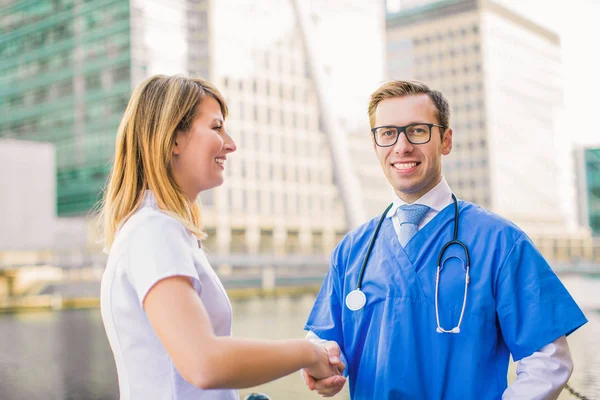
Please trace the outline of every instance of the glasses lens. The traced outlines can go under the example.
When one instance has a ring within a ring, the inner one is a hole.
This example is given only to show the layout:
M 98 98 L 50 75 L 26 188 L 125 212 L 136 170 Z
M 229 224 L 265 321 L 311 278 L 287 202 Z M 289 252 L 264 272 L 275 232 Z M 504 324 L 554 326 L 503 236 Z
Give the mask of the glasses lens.
M 394 144 L 397 140 L 398 134 L 398 129 L 391 127 L 383 127 L 376 129 L 375 134 L 376 143 L 380 146 L 390 146 Z
M 406 130 L 406 134 L 410 142 L 417 144 L 426 143 L 430 138 L 430 127 L 427 125 L 418 124 L 407 126 Z

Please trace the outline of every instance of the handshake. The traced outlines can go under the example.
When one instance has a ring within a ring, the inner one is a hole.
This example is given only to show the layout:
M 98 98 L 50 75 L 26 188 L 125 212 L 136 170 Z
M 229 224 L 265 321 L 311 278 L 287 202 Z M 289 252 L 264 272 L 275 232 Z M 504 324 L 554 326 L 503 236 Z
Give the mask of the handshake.
M 315 337 L 308 337 L 309 341 L 313 344 L 316 357 L 316 359 L 312 366 L 306 368 L 301 371 L 304 381 L 310 390 L 315 390 L 324 397 L 330 397 L 336 395 L 345 385 L 346 379 L 342 374 L 346 367 L 340 358 L 340 350 L 339 346 L 336 342 L 322 340 Z M 271 398 L 265 394 L 261 393 L 253 393 L 244 398 L 247 400 L 270 400 Z
M 314 345 L 318 356 L 315 365 L 301 371 L 304 381 L 310 390 L 315 391 L 324 397 L 331 397 L 338 393 L 344 386 L 346 382 L 346 378 L 342 375 L 346 367 L 342 361 L 340 355 L 341 353 L 339 345 L 334 341 L 325 341 L 309 334 L 308 339 Z

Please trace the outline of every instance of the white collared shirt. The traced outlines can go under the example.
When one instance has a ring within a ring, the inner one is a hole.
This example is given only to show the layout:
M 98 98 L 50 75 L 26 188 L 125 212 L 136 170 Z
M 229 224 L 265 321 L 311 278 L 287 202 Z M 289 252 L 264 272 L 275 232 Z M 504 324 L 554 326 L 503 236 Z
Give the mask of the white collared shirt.
M 430 207 L 430 209 L 422 220 L 418 226 L 419 230 L 435 217 L 439 212 L 449 205 L 453 203 L 452 196 L 452 192 L 444 177 L 442 177 L 439 183 L 433 188 L 412 204 L 422 204 Z M 401 222 L 397 214 L 397 209 L 406 204 L 400 197 L 395 196 L 393 203 L 393 205 L 386 215 L 387 218 L 393 218 L 393 224 L 398 237 L 399 235 Z

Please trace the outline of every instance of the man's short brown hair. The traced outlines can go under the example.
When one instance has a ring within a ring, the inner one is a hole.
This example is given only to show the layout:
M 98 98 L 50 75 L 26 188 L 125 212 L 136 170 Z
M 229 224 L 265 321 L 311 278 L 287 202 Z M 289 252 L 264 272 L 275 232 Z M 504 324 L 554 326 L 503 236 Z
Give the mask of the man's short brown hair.
M 448 101 L 442 93 L 438 91 L 430 89 L 425 83 L 417 81 L 406 81 L 397 80 L 384 83 L 371 95 L 368 107 L 368 112 L 371 129 L 375 127 L 375 114 L 378 104 L 385 99 L 412 95 L 425 94 L 431 98 L 437 110 L 438 123 L 445 128 L 449 128 L 450 118 L 450 109 Z

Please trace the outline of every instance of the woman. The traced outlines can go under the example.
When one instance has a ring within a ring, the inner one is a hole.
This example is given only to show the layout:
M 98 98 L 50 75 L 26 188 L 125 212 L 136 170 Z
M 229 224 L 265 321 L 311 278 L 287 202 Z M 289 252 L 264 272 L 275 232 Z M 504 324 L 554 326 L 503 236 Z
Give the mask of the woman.
M 330 365 L 327 352 L 323 347 L 303 339 L 283 341 L 258 341 L 231 338 L 231 307 L 225 291 L 198 244 L 205 236 L 201 229 L 200 211 L 196 201 L 199 193 L 222 184 L 226 157 L 237 149 L 225 128 L 226 103 L 219 91 L 206 81 L 178 76 L 154 76 L 139 85 L 134 91 L 118 130 L 114 162 L 102 205 L 105 241 L 109 256 L 101 287 L 101 312 L 108 338 L 116 361 L 121 399 L 238 399 L 237 391 L 225 388 L 249 387 L 273 380 L 305 367 L 312 376 L 324 378 L 336 374 L 343 364 Z M 345 378 L 338 376 L 342 385 Z

